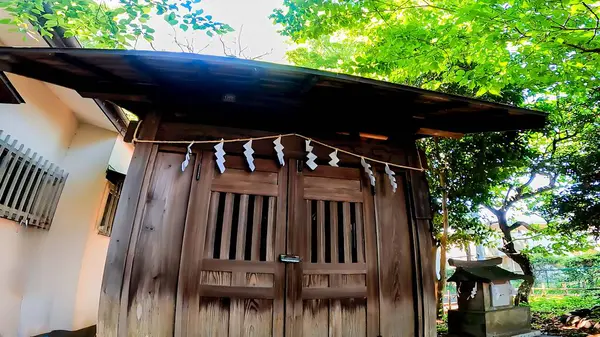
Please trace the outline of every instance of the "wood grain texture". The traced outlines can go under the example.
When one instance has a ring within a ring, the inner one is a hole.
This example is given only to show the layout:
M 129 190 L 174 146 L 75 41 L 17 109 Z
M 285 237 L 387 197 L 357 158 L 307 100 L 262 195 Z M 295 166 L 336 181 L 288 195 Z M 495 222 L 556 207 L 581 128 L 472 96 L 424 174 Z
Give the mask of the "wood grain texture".
M 367 336 L 377 336 L 381 335 L 380 328 L 380 324 L 379 276 L 378 263 L 377 265 L 378 255 L 376 229 L 376 224 L 374 198 L 371 192 L 370 188 L 363 188 L 363 218 L 365 246 L 365 257 L 367 265 L 366 283 L 367 287 Z M 364 175 L 362 180 L 363 186 L 370 186 L 367 179 Z
M 196 175 L 200 179 L 193 179 L 191 188 L 190 197 L 183 240 L 177 295 L 177 302 L 175 322 L 175 336 L 195 336 L 200 328 L 200 321 L 198 320 L 200 300 L 199 282 L 203 259 L 210 200 L 210 193 L 209 184 L 212 179 L 214 167 L 211 153 L 201 153 L 195 152 L 194 166 L 197 170 Z
M 321 200 L 317 202 L 317 234 L 316 232 L 317 240 L 317 262 L 321 263 L 325 263 L 325 248 L 326 244 L 325 237 L 325 202 Z
M 231 300 L 227 297 L 221 295 L 227 290 L 220 291 L 220 289 L 226 289 L 231 286 L 232 278 L 232 274 L 227 272 L 203 272 L 201 274 L 200 283 L 209 285 L 200 285 L 199 288 L 202 297 L 199 303 L 199 308 L 194 326 L 195 330 L 189 331 L 188 335 L 201 336 L 227 336 L 229 329 L 230 307 Z
M 263 208 L 263 196 L 256 196 L 254 202 L 253 224 L 252 227 L 252 237 L 251 260 L 254 261 L 260 261 L 260 254 L 261 234 L 263 218 L 262 214 Z
M 411 250 L 411 225 L 407 208 L 407 201 L 404 193 L 405 182 L 401 174 L 397 178 L 398 188 L 395 194 L 389 184 L 378 184 L 375 196 L 377 207 L 377 218 L 379 222 L 380 230 L 379 240 L 381 249 L 380 263 L 382 301 L 381 306 L 381 333 L 386 336 L 399 336 L 404 337 L 415 336 L 416 308 L 414 288 L 414 273 L 413 254 Z M 384 179 L 384 175 L 379 175 L 377 179 Z
M 209 258 L 214 258 L 214 251 L 216 236 L 217 218 L 218 214 L 218 210 L 220 199 L 220 192 L 212 192 L 210 196 L 210 204 L 208 214 L 208 220 L 206 234 L 206 242 L 204 246 L 204 257 Z
M 357 258 L 357 262 L 361 263 L 365 261 L 364 250 L 365 246 L 364 237 L 364 229 L 363 216 L 362 211 L 363 207 L 362 203 L 356 203 L 354 204 L 356 219 L 356 236 Z
M 243 336 L 253 336 L 251 337 L 269 336 L 273 336 L 273 301 L 268 299 L 263 299 L 253 298 L 244 300 L 244 303 Z M 273 276 L 268 274 L 248 274 L 246 278 L 247 280 L 247 285 L 254 287 L 266 287 L 273 286 Z
M 249 202 L 249 196 L 246 194 L 242 194 L 240 197 L 240 202 L 238 220 L 238 225 L 237 230 L 238 232 L 236 240 L 236 260 L 243 260 L 244 258 L 246 243 L 247 225 L 247 221 Z
M 312 176 L 308 177 L 304 176 L 304 199 L 321 200 L 344 201 L 357 202 L 362 201 L 362 197 L 360 180 L 349 180 Z
M 330 204 L 330 229 L 331 233 L 330 238 L 330 258 L 331 264 L 338 263 L 339 261 L 339 246 L 338 242 L 339 240 L 338 233 L 339 229 L 338 220 L 338 203 L 333 201 Z
M 351 223 L 350 202 L 345 202 L 342 204 L 343 208 L 343 235 L 344 257 L 344 263 L 352 263 L 352 227 Z
M 302 325 L 303 327 L 301 336 L 328 336 L 329 328 L 329 299 L 309 299 L 307 300 L 303 300 Z M 329 282 L 327 275 L 305 275 L 303 278 L 303 288 L 302 293 L 304 298 L 304 293 L 308 290 L 323 291 L 327 291 Z
M 304 192 L 302 183 L 301 174 L 298 170 L 298 160 L 288 160 L 289 171 L 288 190 L 288 201 L 289 205 L 287 215 L 288 224 L 287 247 L 286 253 L 299 255 L 305 262 L 307 258 L 306 249 L 306 203 L 303 197 Z M 299 337 L 303 336 L 304 327 L 303 320 L 303 303 L 301 299 L 303 282 L 303 267 L 304 263 L 286 264 L 286 322 L 285 337 Z
M 276 216 L 274 224 L 275 228 L 274 247 L 274 259 L 277 260 L 277 255 L 285 253 L 286 246 L 287 226 L 288 192 L 288 187 L 289 165 L 281 167 L 278 173 L 278 196 L 276 202 Z M 275 297 L 273 301 L 273 325 L 272 330 L 274 336 L 284 336 L 285 310 L 286 265 L 282 263 L 275 262 L 277 265 L 274 275 L 274 285 Z
M 274 238 L 275 230 L 274 225 L 275 227 L 277 213 L 276 212 L 276 197 L 268 197 L 268 212 L 266 236 L 266 261 L 274 261 L 275 259 L 274 253 L 275 245 Z
M 198 310 L 198 323 L 195 327 L 195 331 L 190 331 L 189 336 L 223 337 L 228 335 L 229 327 L 229 321 L 230 299 L 226 298 L 202 298 Z
M 232 193 L 227 193 L 225 199 L 224 211 L 223 218 L 221 239 L 220 250 L 220 254 L 219 258 L 224 260 L 229 259 L 229 255 L 230 251 L 231 243 L 232 219 L 233 215 L 233 200 L 234 198 Z
M 367 304 L 365 298 L 352 298 L 341 300 L 341 316 L 342 336 L 347 337 L 363 337 L 367 336 L 366 308 Z M 365 275 L 341 275 L 341 283 L 344 288 L 353 287 L 364 287 L 366 296 Z
M 180 166 L 185 156 L 180 154 L 159 152 L 156 157 L 155 169 L 150 181 L 141 223 L 141 229 L 134 254 L 129 295 L 128 322 L 127 331 L 129 336 L 143 336 L 148 335 L 169 336 L 174 334 L 175 303 L 183 234 L 193 170 L 181 173 Z
M 122 292 L 127 258 L 131 239 L 134 232 L 134 220 L 138 211 L 138 204 L 145 178 L 150 175 L 148 168 L 153 166 L 150 162 L 151 154 L 156 147 L 151 144 L 138 144 L 135 148 L 127 174 L 117 208 L 103 274 L 98 315 L 98 336 L 107 337 L 117 336 L 119 322 Z M 159 124 L 160 118 L 158 114 L 150 113 L 142 123 L 139 136 L 142 139 L 154 139 Z M 120 335 L 124 337 L 124 328 L 118 331 L 123 331 Z M 122 317 L 124 323 L 126 318 Z M 127 301 L 125 297 L 125 307 Z

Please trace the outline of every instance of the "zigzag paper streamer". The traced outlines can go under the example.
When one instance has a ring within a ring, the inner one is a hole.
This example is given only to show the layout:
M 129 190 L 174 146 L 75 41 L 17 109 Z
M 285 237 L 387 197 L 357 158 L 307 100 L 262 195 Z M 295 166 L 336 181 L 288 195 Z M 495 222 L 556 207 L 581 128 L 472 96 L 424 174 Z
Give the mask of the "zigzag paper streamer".
M 339 159 L 337 156 L 338 151 L 336 149 L 335 151 L 329 154 L 329 156 L 331 159 L 331 161 L 329 161 L 329 165 L 335 167 L 339 167 L 338 165 Z
M 226 161 L 224 157 L 226 153 L 223 148 L 224 144 L 223 140 L 222 138 L 221 142 L 214 146 L 215 151 L 216 150 L 215 154 L 217 166 L 218 166 L 220 173 L 224 173 L 225 169 L 224 163 Z
M 373 187 L 375 187 L 375 181 L 376 183 L 375 177 L 372 170 L 371 169 L 371 165 L 367 163 L 366 162 L 364 158 L 365 157 L 361 157 L 361 164 L 369 178 L 370 182 Z
M 317 158 L 317 156 L 312 153 L 313 148 L 314 147 L 310 145 L 311 140 L 307 140 L 305 141 L 306 149 L 307 153 L 308 151 L 306 164 L 311 170 L 315 170 L 318 165 L 314 162 Z
M 394 193 L 396 192 L 397 188 L 397 184 L 395 176 L 395 172 L 390 169 L 388 164 L 386 164 L 385 167 L 385 172 L 388 176 Z
M 182 163 L 181 166 L 181 170 L 183 173 L 189 164 L 191 156 L 191 148 L 193 144 L 193 142 L 188 145 L 187 150 L 185 157 L 185 159 Z
M 283 166 L 285 165 L 283 149 L 284 149 L 284 147 L 281 143 L 281 136 L 280 136 L 273 141 L 273 142 L 275 145 L 274 149 L 275 149 L 279 162 L 280 165 Z
M 254 151 L 252 148 L 252 140 L 251 140 L 246 143 L 243 146 L 245 150 L 244 152 L 243 152 L 246 158 L 249 167 L 252 172 L 255 170 L 254 160 L 253 155 Z

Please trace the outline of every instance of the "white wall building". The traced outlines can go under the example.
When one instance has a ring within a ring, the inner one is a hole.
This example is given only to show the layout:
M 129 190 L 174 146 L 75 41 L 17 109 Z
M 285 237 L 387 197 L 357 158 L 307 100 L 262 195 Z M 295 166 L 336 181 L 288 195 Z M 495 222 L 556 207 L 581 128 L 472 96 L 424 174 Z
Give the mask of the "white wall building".
M 27 222 L 8 219 L 4 211 L 0 212 L 0 336 L 4 337 L 36 335 L 58 329 L 75 330 L 96 324 L 99 295 L 109 237 L 98 234 L 98 225 L 105 213 L 108 186 L 107 171 L 109 164 L 112 170 L 125 174 L 133 151 L 131 144 L 124 143 L 119 133 L 95 101 L 83 98 L 72 90 L 15 75 L 5 75 L 24 102 L 20 104 L 0 104 L 0 140 L 9 135 L 20 144 L 65 170 L 69 174 L 61 194 L 49 230 L 23 225 Z M 3 24 L 0 28 L 0 43 L 5 46 L 26 46 L 49 47 L 42 38 L 22 40 L 22 35 L 8 31 L 10 27 Z M 7 149 L 0 152 L 0 183 L 2 180 L 2 160 L 7 158 Z

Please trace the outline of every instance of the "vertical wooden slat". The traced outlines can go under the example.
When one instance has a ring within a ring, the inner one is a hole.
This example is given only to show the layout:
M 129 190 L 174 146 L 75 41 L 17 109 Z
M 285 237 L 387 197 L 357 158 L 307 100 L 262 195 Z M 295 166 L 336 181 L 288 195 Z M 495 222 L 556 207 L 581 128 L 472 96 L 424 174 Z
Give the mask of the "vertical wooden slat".
M 351 233 L 351 221 L 350 202 L 343 202 L 343 236 L 344 240 L 343 245 L 344 243 L 344 263 L 352 263 L 352 250 Z
M 356 219 L 356 235 L 357 257 L 357 262 L 365 262 L 364 255 L 364 230 L 362 210 L 363 206 L 362 203 L 354 203 Z
M 229 259 L 230 248 L 231 242 L 231 234 L 233 211 L 233 207 L 234 195 L 231 193 L 226 193 L 225 201 L 223 218 L 221 239 L 220 252 L 219 259 Z
M 332 201 L 330 204 L 330 233 L 331 231 L 330 239 L 331 253 L 330 251 L 331 257 L 331 263 L 339 263 L 339 259 L 338 230 L 338 202 Z
M 363 213 L 365 248 L 365 258 L 367 265 L 366 283 L 367 287 L 367 336 L 376 336 L 381 335 L 380 326 L 379 270 L 377 262 L 378 256 L 376 230 L 376 222 L 374 200 L 369 183 L 363 175 L 362 183 L 363 187 Z M 377 184 L 380 185 L 390 185 L 388 184 Z
M 69 174 L 65 174 L 58 182 L 56 188 L 55 195 L 50 206 L 50 210 L 46 218 L 46 223 L 49 225 L 52 221 L 56 211 L 57 206 L 65 184 Z M 116 209 L 116 200 L 114 200 L 113 203 L 113 209 L 111 214 L 115 215 L 114 214 L 114 210 Z M 115 217 L 111 218 L 112 219 Z
M 279 170 L 277 183 L 278 185 L 278 195 L 275 201 L 276 209 L 275 220 L 273 224 L 275 226 L 274 231 L 275 231 L 274 256 L 285 253 L 287 229 L 287 215 L 288 199 L 287 195 L 288 191 L 288 170 L 289 166 L 282 166 Z M 273 336 L 284 336 L 285 304 L 286 264 L 280 263 L 276 266 L 274 278 L 275 297 L 273 301 L 273 326 L 272 330 Z
M 325 239 L 325 203 L 322 199 L 317 202 L 317 253 L 318 259 L 317 257 L 319 263 L 325 263 L 325 248 L 326 244 Z
M 206 234 L 206 241 L 204 249 L 204 256 L 207 258 L 213 258 L 214 256 L 215 239 L 216 233 L 216 226 L 218 209 L 220 197 L 220 192 L 216 192 L 212 191 L 211 194 L 209 210 L 208 226 Z
M 186 272 L 180 272 L 178 280 L 174 336 L 198 336 L 201 326 L 206 323 L 199 320 L 200 314 L 199 310 L 201 298 L 201 294 L 199 289 L 201 276 L 202 263 L 204 256 L 209 213 L 211 192 L 210 188 L 214 173 L 215 166 L 213 160 L 213 154 L 209 152 L 202 153 L 195 152 L 190 166 L 196 168 L 196 176 L 200 179 L 193 179 L 190 191 L 190 196 L 184 234 L 180 265 L 180 270 Z
M 189 169 L 182 173 L 179 166 L 185 156 L 179 153 L 159 152 L 157 155 L 154 173 L 144 197 L 147 201 L 143 209 L 138 242 L 133 253 L 132 269 L 129 287 L 129 303 L 127 313 L 127 336 L 174 336 L 174 328 L 176 299 L 182 243 L 190 189 L 193 178 L 193 170 Z
M 12 160 L 8 168 L 4 173 L 0 173 L 0 179 L 4 178 L 1 184 L 0 185 L 0 197 L 3 196 L 3 195 L 9 184 L 11 175 L 18 161 L 19 154 L 22 150 L 24 146 L 25 145 L 20 145 L 19 149 L 16 152 L 12 158 Z M 8 158 L 10 158 L 10 154 L 8 154 Z
M 126 333 L 126 311 L 128 303 L 128 288 L 123 285 L 128 283 L 126 275 L 130 273 L 130 262 L 127 252 L 134 249 L 139 226 L 136 222 L 138 210 L 146 201 L 140 200 L 144 187 L 144 183 L 148 181 L 153 170 L 153 162 L 156 155 L 157 146 L 149 143 L 136 144 L 132 159 L 128 169 L 127 175 L 115 217 L 115 221 L 107 253 L 101 287 L 98 314 L 98 335 L 105 337 L 115 337 L 119 332 L 123 337 Z M 139 124 L 139 139 L 154 139 L 161 117 L 155 112 L 149 112 L 144 121 Z M 119 323 L 123 324 L 119 331 Z
M 266 238 L 266 261 L 274 261 L 274 237 L 276 212 L 276 197 L 268 197 L 268 216 Z
M 25 172 L 24 177 L 28 177 L 29 173 L 31 172 L 32 177 L 28 179 L 25 189 L 22 193 L 22 198 L 20 203 L 16 206 L 19 211 L 16 220 L 19 221 L 21 220 L 21 217 L 27 217 L 26 209 L 27 205 L 27 197 L 32 187 L 36 181 L 34 178 L 38 170 L 41 170 L 43 166 L 40 166 L 41 161 L 43 160 L 43 156 L 40 156 L 34 164 L 32 159 L 32 164 L 29 168 L 29 170 Z M 43 164 L 46 165 L 47 161 Z
M 53 162 L 46 171 L 42 173 L 42 179 L 40 183 L 39 189 L 35 193 L 35 202 L 33 207 L 31 211 L 32 216 L 33 224 L 39 225 L 40 214 L 40 210 L 43 204 L 48 186 L 48 181 L 50 180 L 51 174 L 55 168 Z
M 40 223 L 45 227 L 50 225 L 47 221 L 47 216 L 51 209 L 51 205 L 53 204 L 54 200 L 57 196 L 58 186 L 60 182 L 60 179 L 65 171 L 61 169 L 59 172 L 59 167 L 57 166 L 54 173 L 50 178 L 48 182 L 49 186 L 46 198 L 44 201 L 43 207 L 41 208 L 40 219 Z
M 306 224 L 306 239 L 305 246 L 306 244 L 305 258 L 305 262 L 308 263 L 312 262 L 312 235 L 314 235 L 312 232 L 312 200 L 306 200 L 306 220 L 305 218 Z
M 263 196 L 255 196 L 254 207 L 253 221 L 252 232 L 251 261 L 260 261 L 261 228 L 262 218 L 263 200 Z
M 17 144 L 17 140 L 14 140 L 12 144 L 8 145 L 8 143 L 10 139 L 10 135 L 8 135 L 5 141 L 6 145 L 1 149 L 2 151 L 7 150 L 7 152 L 4 158 L 0 164 L 0 184 L 2 181 L 2 177 L 4 177 L 7 168 L 13 157 L 11 153 L 14 152 L 14 148 L 15 148 Z M 0 154 L 2 153 L 4 152 L 0 152 Z
M 240 198 L 239 214 L 238 219 L 238 224 L 237 231 L 238 229 L 236 248 L 236 260 L 244 260 L 245 248 L 246 241 L 247 225 L 248 206 L 249 196 L 246 194 L 242 194 Z
M 31 191 L 31 196 L 28 201 L 24 212 L 27 218 L 30 219 L 32 218 L 32 210 L 34 206 L 36 198 L 36 195 L 39 190 L 44 177 L 44 173 L 54 165 L 50 162 L 50 167 L 48 167 L 49 160 L 45 160 L 44 165 L 37 170 L 35 178 L 35 182 Z
M 288 204 L 289 204 L 287 215 L 288 225 L 287 246 L 286 253 L 291 254 L 297 254 L 302 257 L 305 261 L 310 261 L 310 256 L 306 251 L 307 229 L 306 222 L 307 224 L 308 213 L 306 209 L 307 205 L 303 198 L 303 181 L 302 176 L 298 169 L 299 164 L 297 160 L 289 160 Z M 302 322 L 303 308 L 302 304 L 303 268 L 303 263 L 286 264 L 286 323 L 285 336 L 288 337 L 302 336 L 303 328 Z
M 15 174 L 13 179 L 8 190 L 7 196 L 4 203 L 7 209 L 8 213 L 8 219 L 13 218 L 16 214 L 16 210 L 12 207 L 18 198 L 18 193 L 15 195 L 12 193 L 15 192 L 15 188 L 18 183 L 18 191 L 22 189 L 25 182 L 20 176 L 23 169 L 27 164 L 31 150 L 32 149 L 27 149 L 24 155 L 18 153 L 15 157 L 15 161 L 18 161 L 16 168 Z M 19 162 L 18 158 L 22 159 Z M 3 195 L 0 193 L 0 197 Z M 12 203 L 10 202 L 12 198 Z

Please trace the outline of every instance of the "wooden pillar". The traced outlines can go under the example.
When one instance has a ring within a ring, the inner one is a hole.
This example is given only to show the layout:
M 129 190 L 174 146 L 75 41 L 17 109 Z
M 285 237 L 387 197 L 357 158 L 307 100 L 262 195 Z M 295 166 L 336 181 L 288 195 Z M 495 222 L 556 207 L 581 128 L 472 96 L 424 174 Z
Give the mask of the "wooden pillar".
M 149 143 L 138 143 L 135 147 L 134 153 L 128 170 L 119 202 L 114 222 L 105 265 L 101 290 L 98 317 L 98 336 L 111 337 L 118 335 L 119 319 L 124 319 L 125 312 L 121 316 L 122 306 L 127 306 L 127 300 L 121 298 L 128 254 L 132 237 L 134 222 L 140 202 L 140 197 L 149 164 L 156 153 L 156 146 Z M 155 136 L 160 122 L 160 116 L 155 113 L 149 113 L 146 119 L 141 124 L 138 137 L 142 139 L 152 140 Z

